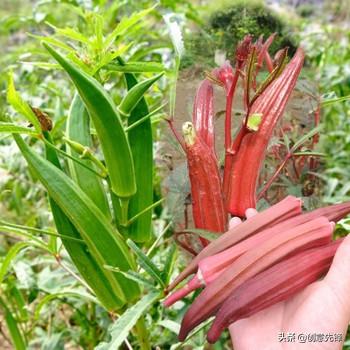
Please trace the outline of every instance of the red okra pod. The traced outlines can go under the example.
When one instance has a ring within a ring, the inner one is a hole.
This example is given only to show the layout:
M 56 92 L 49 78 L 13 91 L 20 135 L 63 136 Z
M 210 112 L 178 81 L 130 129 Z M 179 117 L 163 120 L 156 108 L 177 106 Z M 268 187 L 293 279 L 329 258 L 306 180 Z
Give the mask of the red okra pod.
M 202 139 L 197 136 L 192 123 L 184 123 L 183 130 L 186 149 L 187 159 L 191 189 L 193 217 L 196 229 L 198 228 L 220 233 L 225 232 L 227 223 L 227 215 L 224 208 L 221 189 L 221 182 L 217 160 L 214 153 Z
M 232 293 L 225 301 L 217 313 L 214 321 L 206 337 L 210 343 L 216 342 L 224 329 L 237 320 L 248 317 L 262 310 L 279 302 L 286 300 L 317 280 L 328 271 L 338 247 L 343 239 L 339 239 L 324 246 L 303 251 L 273 266 L 257 275 L 243 284 Z
M 305 223 L 321 216 L 325 217 L 330 221 L 337 222 L 349 213 L 350 213 L 350 202 L 337 204 L 321 208 L 293 217 L 278 224 L 268 229 L 263 230 L 248 238 L 219 253 L 204 258 L 198 262 L 198 270 L 196 274 L 186 285 L 169 296 L 167 298 L 164 303 L 165 306 L 170 306 L 177 301 L 184 297 L 195 289 L 204 287 L 213 281 L 236 259 L 250 249 L 252 249 L 262 243 L 267 239 L 298 225 Z
M 202 80 L 202 82 L 197 91 L 195 98 L 193 109 L 193 122 L 195 130 L 198 136 L 206 143 L 209 148 L 214 150 L 214 122 L 213 99 L 213 87 L 211 83 L 208 79 Z
M 221 235 L 215 240 L 213 241 L 201 251 L 167 288 L 168 292 L 175 287 L 184 279 L 197 270 L 198 264 L 204 258 L 220 252 L 230 247 L 248 237 L 268 227 L 272 227 L 278 223 L 295 216 L 301 213 L 301 200 L 293 196 L 288 196 L 281 201 L 256 215 L 248 220 L 237 226 L 228 230 L 225 234 Z
M 252 277 L 266 269 L 290 254 L 303 248 L 304 249 L 318 246 L 326 244 L 330 242 L 335 223 L 330 223 L 326 218 L 320 217 L 304 224 L 300 225 L 269 239 L 259 246 L 245 253 L 236 260 L 216 279 L 214 283 L 209 284 L 195 300 L 184 316 L 179 334 L 179 338 L 182 342 L 191 330 L 205 320 L 215 314 L 229 295 L 238 287 Z
M 304 54 L 302 50 L 298 49 L 294 57 L 276 80 L 269 85 L 253 104 L 248 115 L 258 114 L 262 115 L 262 120 L 257 131 L 248 133 L 243 138 L 236 155 L 234 156 L 229 186 L 229 192 L 227 200 L 227 210 L 233 215 L 239 216 L 243 217 L 246 209 L 256 207 L 256 190 L 260 169 L 263 163 L 265 152 L 274 129 L 277 123 L 283 114 L 285 107 L 294 87 L 303 64 Z

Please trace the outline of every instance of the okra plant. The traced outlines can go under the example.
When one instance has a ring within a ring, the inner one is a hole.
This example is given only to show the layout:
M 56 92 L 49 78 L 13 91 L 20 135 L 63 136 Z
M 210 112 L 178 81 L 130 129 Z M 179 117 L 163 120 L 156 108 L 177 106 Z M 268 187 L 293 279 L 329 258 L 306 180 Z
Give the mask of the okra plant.
M 155 249 L 152 222 L 152 210 L 161 203 L 153 200 L 153 122 L 159 119 L 163 106 L 148 106 L 147 95 L 153 89 L 158 89 L 157 84 L 161 82 L 165 69 L 161 63 L 129 60 L 131 43 L 123 42 L 123 38 L 151 13 L 152 8 L 122 19 L 111 34 L 103 34 L 103 18 L 96 14 L 88 14 L 95 34 L 89 38 L 72 29 L 53 27 L 54 35 L 38 37 L 50 60 L 49 67 L 59 69 L 72 86 L 70 105 L 60 138 L 52 134 L 55 128 L 48 111 L 29 104 L 15 85 L 14 72 L 8 71 L 7 100 L 12 109 L 12 115 L 5 115 L 0 125 L 0 131 L 12 135 L 33 176 L 40 182 L 47 192 L 56 232 L 47 232 L 52 238 L 48 247 L 40 238 L 35 239 L 35 244 L 50 253 L 57 261 L 61 261 L 61 241 L 77 271 L 72 273 L 85 288 L 88 295 L 114 318 L 127 310 L 124 317 L 116 324 L 117 328 L 127 323 L 124 333 L 105 337 L 108 342 L 101 344 L 101 348 L 116 348 L 123 343 L 132 329 L 142 349 L 151 349 L 142 313 L 162 296 L 162 289 L 156 289 L 140 275 L 140 268 L 146 270 L 150 260 L 141 250 L 142 245 Z M 124 93 L 115 100 L 106 87 L 116 75 L 124 82 Z M 162 275 L 157 269 L 158 282 L 165 286 L 172 268 L 172 260 L 176 252 L 173 248 L 167 267 Z M 37 228 L 19 225 L 19 233 L 32 232 Z M 12 223 L 3 223 L 2 230 L 16 231 Z M 27 122 L 26 126 L 14 121 L 14 116 L 24 118 Z M 1 273 L 4 278 L 10 266 L 6 264 L 1 266 Z M 24 341 L 17 348 L 25 348 L 25 334 L 18 337 Z M 25 244 L 10 253 L 9 259 L 23 248 Z M 20 335 L 21 329 L 14 326 L 15 334 Z M 143 297 L 145 282 L 149 293 Z M 36 230 L 45 234 L 44 230 Z

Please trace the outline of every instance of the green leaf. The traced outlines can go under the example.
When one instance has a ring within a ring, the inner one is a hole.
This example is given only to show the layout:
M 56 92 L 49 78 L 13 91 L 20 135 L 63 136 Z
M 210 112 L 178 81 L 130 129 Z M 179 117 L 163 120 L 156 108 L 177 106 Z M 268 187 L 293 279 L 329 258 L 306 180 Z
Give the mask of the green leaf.
M 106 265 L 104 267 L 108 270 L 114 271 L 122 274 L 127 278 L 134 281 L 139 284 L 143 285 L 149 288 L 154 289 L 154 284 L 149 280 L 143 277 L 141 274 L 131 270 L 127 271 L 122 271 L 118 268 Z
M 15 350 L 25 350 L 27 349 L 25 340 L 18 326 L 18 324 L 16 320 L 12 314 L 9 308 L 7 307 L 5 302 L 0 298 L 0 306 L 3 310 L 3 313 L 8 330 Z
M 127 309 L 125 313 L 112 325 L 110 329 L 111 339 L 108 343 L 104 342 L 100 343 L 94 350 L 114 350 L 119 348 L 125 340 L 132 329 L 136 324 L 138 320 L 153 303 L 157 301 L 160 297 L 160 293 L 158 292 L 152 292 L 146 295 L 138 302 L 133 306 Z
M 171 320 L 162 320 L 157 324 L 169 330 L 177 335 L 178 334 L 179 334 L 181 326 L 180 324 Z
M 322 124 L 317 126 L 311 130 L 297 141 L 295 143 L 291 149 L 290 152 L 292 153 L 295 151 L 312 137 L 319 133 L 323 128 Z
M 28 104 L 24 101 L 16 90 L 14 83 L 13 76 L 12 72 L 10 72 L 8 76 L 8 83 L 7 98 L 8 102 L 16 111 L 22 115 L 27 118 L 27 119 L 34 127 L 37 132 L 41 132 L 41 127 L 39 122 L 36 116 Z
M 130 61 L 139 61 L 143 59 L 150 54 L 157 50 L 172 49 L 172 45 L 166 42 L 165 43 L 149 45 L 149 41 L 141 43 L 144 44 L 139 46 L 141 47 L 135 50 L 130 57 Z
M 13 281 L 7 281 L 8 287 L 9 287 L 8 294 L 10 299 L 13 306 L 16 310 L 20 321 L 28 321 L 29 319 L 29 314 L 25 300 L 22 291 L 16 286 L 17 281 L 15 280 Z
M 165 201 L 165 198 L 162 198 L 156 202 L 153 203 L 136 214 L 128 220 L 128 223 L 129 225 L 133 223 L 140 217 L 146 213 L 153 211 L 151 210 L 158 206 L 163 202 Z
M 219 234 L 211 231 L 201 229 L 197 229 L 193 228 L 191 229 L 187 229 L 182 231 L 182 232 L 190 234 L 193 234 L 206 239 L 210 241 L 213 241 L 217 239 Z
M 47 43 L 65 50 L 69 52 L 74 52 L 74 50 L 71 46 L 67 45 L 59 40 L 56 39 L 52 37 L 35 35 L 31 34 L 27 34 L 30 36 L 34 38 L 38 39 L 42 42 L 46 42 Z
M 290 140 L 287 134 L 288 133 L 284 133 L 283 131 L 283 138 L 284 144 L 288 152 L 290 152 Z
M 294 151 L 293 156 L 309 156 L 322 157 L 326 157 L 327 155 L 325 153 L 312 151 L 306 151 L 302 152 L 295 152 Z
M 333 104 L 350 100 L 350 95 L 349 95 L 341 97 L 332 99 L 325 99 L 321 101 L 322 106 L 324 107 L 329 106 Z
M 32 241 L 33 245 L 35 244 L 35 246 L 40 248 L 50 253 L 52 252 L 49 250 L 47 245 L 42 240 L 37 238 L 31 234 L 21 229 L 9 226 L 8 227 L 6 223 L 0 222 L 0 233 L 2 234 L 6 234 L 11 236 L 14 235 L 17 237 L 29 239 Z
M 151 277 L 163 287 L 165 287 L 165 285 L 163 281 L 161 272 L 157 267 L 152 261 L 152 260 L 145 255 L 142 251 L 132 240 L 128 239 L 127 242 L 128 246 L 132 249 L 136 256 L 137 256 L 139 264 L 149 275 Z
M 33 62 L 25 61 L 20 62 L 25 65 L 29 65 L 35 67 L 47 70 L 56 69 L 62 69 L 58 64 L 45 62 L 39 61 Z
M 24 230 L 34 232 L 32 233 L 47 235 L 50 237 L 59 238 L 63 238 L 67 240 L 70 240 L 81 243 L 81 244 L 86 245 L 86 243 L 81 239 L 75 238 L 70 236 L 58 234 L 54 232 L 48 230 L 38 229 L 37 228 L 20 225 L 12 224 L 1 221 L 0 223 L 4 225 L 5 226 L 0 226 L 3 230 L 7 230 L 8 229 L 13 232 L 12 230 L 14 227 L 14 229 L 18 228 L 20 230 Z M 25 237 L 35 238 L 34 236 L 30 234 L 26 234 Z M 35 241 L 35 243 L 41 243 L 41 241 L 37 240 L 39 241 Z
M 119 45 L 118 49 L 112 52 L 109 51 L 103 54 L 103 56 L 99 62 L 97 64 L 92 71 L 92 75 L 93 75 L 100 70 L 100 69 L 108 64 L 114 60 L 119 56 L 123 54 L 128 51 L 132 47 L 133 43 L 130 43 L 126 45 Z
M 170 347 L 170 350 L 175 350 L 183 348 L 186 343 L 194 336 L 204 329 L 209 324 L 213 321 L 213 317 L 210 318 L 203 322 L 197 327 L 189 334 L 184 342 L 181 342 L 174 344 Z
M 130 61 L 124 64 L 120 64 L 116 62 L 108 64 L 106 67 L 109 71 L 117 72 L 130 73 L 143 73 L 150 72 L 159 73 L 165 71 L 165 68 L 163 64 L 155 62 L 130 62 Z
M 19 253 L 24 249 L 31 245 L 29 242 L 18 242 L 10 248 L 0 266 L 0 285 L 1 285 L 3 281 L 5 276 L 9 269 L 12 262 Z
M 94 14 L 94 25 L 95 37 L 93 41 L 93 46 L 97 52 L 98 50 L 100 53 L 103 49 L 103 38 L 104 40 L 103 33 L 104 20 L 103 16 L 96 14 Z
M 83 43 L 87 45 L 90 45 L 90 41 L 89 38 L 85 37 L 84 35 L 77 31 L 72 28 L 59 28 L 50 23 L 47 22 L 47 23 L 50 27 L 54 29 L 56 34 L 67 38 L 69 39 Z
M 162 274 L 163 282 L 164 280 L 165 285 L 168 285 L 170 281 L 171 275 L 173 271 L 177 258 L 177 247 L 174 243 L 167 254 L 167 258 L 165 262 L 164 267 Z
M 81 236 L 77 229 L 67 216 L 51 197 L 49 197 L 50 205 L 57 230 L 67 251 L 76 267 L 88 285 L 95 293 L 99 300 L 107 310 L 112 310 L 120 307 L 123 303 L 123 302 L 116 292 L 115 294 L 109 277 L 104 270 L 86 247 L 79 243 L 72 241 L 72 240 L 82 240 Z M 49 147 L 46 147 L 46 156 L 49 161 L 59 169 L 61 170 L 61 168 L 57 154 L 55 150 Z M 51 138 L 49 133 L 45 132 L 44 135 L 49 142 L 52 142 Z M 84 245 L 86 244 L 84 240 Z
M 81 292 L 66 290 L 68 291 L 64 291 L 57 293 L 49 294 L 42 298 L 38 304 L 36 306 L 34 314 L 34 318 L 36 321 L 39 320 L 41 311 L 42 311 L 43 307 L 53 300 L 58 299 L 62 299 L 70 297 L 77 298 L 78 300 L 82 300 L 82 299 L 89 302 L 98 303 L 98 301 L 91 295 L 87 293 L 81 293 Z
M 129 122 L 128 125 L 125 129 L 126 132 L 128 132 L 134 128 L 138 126 L 144 122 L 148 120 L 150 120 L 151 125 L 152 124 L 155 122 L 162 120 L 164 116 L 164 113 L 157 113 L 161 110 L 168 104 L 166 103 L 156 108 L 151 112 L 144 116 L 139 116 L 135 122 L 131 124 L 129 120 Z M 128 119 L 130 120 L 131 118 Z
M 24 127 L 7 122 L 0 122 L 0 133 L 4 132 L 11 133 L 28 134 L 32 135 L 36 135 L 39 133 L 33 129 L 26 127 Z
M 107 51 L 113 44 L 117 37 L 127 34 L 127 31 L 138 22 L 151 12 L 155 7 L 155 6 L 148 9 L 142 10 L 143 11 L 133 13 L 132 15 L 127 17 L 123 17 L 121 21 L 113 31 L 109 34 L 105 40 L 104 45 L 104 50 Z

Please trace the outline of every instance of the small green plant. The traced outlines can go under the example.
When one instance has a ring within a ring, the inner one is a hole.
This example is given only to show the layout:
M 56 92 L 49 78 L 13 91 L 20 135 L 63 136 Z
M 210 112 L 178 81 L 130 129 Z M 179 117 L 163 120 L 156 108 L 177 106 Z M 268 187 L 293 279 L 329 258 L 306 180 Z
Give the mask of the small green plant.
M 266 6 L 262 1 L 229 1 L 209 2 L 208 8 L 205 8 L 204 17 L 205 26 L 201 25 L 197 31 L 192 31 L 186 35 L 186 54 L 183 59 L 182 63 L 182 67 L 186 68 L 197 64 L 207 66 L 214 65 L 215 50 L 226 52 L 227 57 L 231 57 L 235 48 L 245 35 L 250 34 L 256 37 L 263 36 L 265 39 L 275 32 L 277 36 L 272 44 L 271 51 L 277 51 L 282 48 L 289 47 L 289 53 L 294 54 L 297 48 L 297 44 L 294 37 L 290 34 L 291 28 L 288 23 L 271 9 Z

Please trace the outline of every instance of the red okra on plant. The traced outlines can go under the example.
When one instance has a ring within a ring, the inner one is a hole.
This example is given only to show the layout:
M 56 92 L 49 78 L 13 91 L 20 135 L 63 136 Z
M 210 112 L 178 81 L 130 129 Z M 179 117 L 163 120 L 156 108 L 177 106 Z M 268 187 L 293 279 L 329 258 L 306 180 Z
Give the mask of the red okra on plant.
M 254 208 L 261 197 L 257 192 L 260 173 L 268 146 L 295 86 L 304 61 L 304 54 L 301 48 L 297 50 L 291 61 L 287 64 L 287 49 L 281 49 L 272 59 L 268 51 L 274 36 L 263 42 L 261 37 L 255 44 L 248 35 L 237 48 L 234 67 L 229 62 L 209 73 L 197 92 L 194 105 L 193 122 L 184 124 L 184 141 L 182 145 L 186 152 L 191 186 L 193 216 L 195 227 L 218 232 L 218 218 L 223 218 L 226 226 L 229 215 L 243 217 L 248 208 Z M 341 203 L 302 214 L 300 198 L 288 196 L 283 200 L 228 230 L 203 248 L 167 288 L 168 293 L 190 275 L 195 274 L 185 285 L 167 297 L 164 303 L 168 307 L 197 288 L 204 288 L 186 312 L 181 325 L 179 339 L 184 340 L 191 330 L 210 317 L 216 317 L 208 336 L 208 341 L 215 342 L 230 323 L 253 314 L 280 301 L 285 300 L 322 276 L 328 269 L 341 240 L 331 242 L 335 223 L 350 212 L 350 203 Z M 226 97 L 225 130 L 225 154 L 222 175 L 214 145 L 213 104 L 212 83 L 224 88 Z M 232 106 L 238 80 L 242 80 L 244 116 L 236 134 L 232 138 Z M 269 72 L 267 78 L 258 84 L 258 74 L 264 64 Z M 280 166 L 264 187 L 264 193 L 280 171 Z M 287 274 L 276 278 L 276 272 L 284 268 Z M 317 130 L 309 136 L 314 147 Z M 298 142 L 292 149 L 300 147 Z
M 279 50 L 273 59 L 270 55 L 268 50 L 275 36 L 271 35 L 264 43 L 261 36 L 255 44 L 251 36 L 247 35 L 238 46 L 236 50 L 234 66 L 228 60 L 220 67 L 207 74 L 207 78 L 201 83 L 196 93 L 193 110 L 193 135 L 190 142 L 180 141 L 186 153 L 191 185 L 192 211 L 195 228 L 218 232 L 224 232 L 229 214 L 243 218 L 246 208 L 256 208 L 258 195 L 257 190 L 260 172 L 262 167 L 269 142 L 279 121 L 283 115 L 287 103 L 295 86 L 303 64 L 304 56 L 302 49 L 298 49 L 291 60 L 287 65 L 287 49 Z M 223 171 L 221 175 L 219 160 L 221 157 L 215 153 L 213 90 L 213 84 L 220 85 L 224 89 L 226 98 L 224 132 L 224 147 L 225 151 Z M 239 81 L 243 87 L 243 96 L 244 116 L 241 124 L 237 125 L 237 120 L 232 120 L 232 107 Z M 269 72 L 268 77 L 258 83 L 258 74 L 265 64 Z M 238 126 L 236 134 L 233 138 L 233 125 Z M 207 152 L 205 163 L 199 159 Z M 186 133 L 189 126 L 187 123 L 184 129 Z M 273 181 L 265 181 L 270 186 Z M 222 210 L 221 202 L 225 202 Z M 214 223 L 211 217 L 216 219 Z
M 193 216 L 195 224 L 197 228 L 201 228 L 220 233 L 225 232 L 227 220 L 227 215 L 224 209 L 224 205 L 221 194 L 220 176 L 216 158 L 213 149 L 209 147 L 206 141 L 201 137 L 200 128 L 198 136 L 192 123 L 185 123 L 183 127 L 183 132 L 184 136 L 186 153 L 188 158 L 188 164 L 191 187 Z M 204 215 L 210 211 L 211 215 Z

